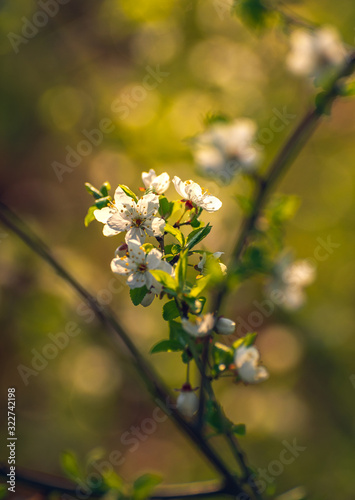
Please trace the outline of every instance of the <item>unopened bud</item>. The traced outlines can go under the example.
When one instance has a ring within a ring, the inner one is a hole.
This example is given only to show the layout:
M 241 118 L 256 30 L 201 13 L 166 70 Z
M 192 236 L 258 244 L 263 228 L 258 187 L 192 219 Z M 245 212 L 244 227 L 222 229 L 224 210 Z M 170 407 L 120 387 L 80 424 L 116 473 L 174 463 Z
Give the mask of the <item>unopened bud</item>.
M 226 335 L 233 334 L 235 331 L 236 326 L 235 322 L 227 318 L 225 318 L 221 316 L 222 317 L 219 317 L 216 323 L 215 329 L 218 334 Z

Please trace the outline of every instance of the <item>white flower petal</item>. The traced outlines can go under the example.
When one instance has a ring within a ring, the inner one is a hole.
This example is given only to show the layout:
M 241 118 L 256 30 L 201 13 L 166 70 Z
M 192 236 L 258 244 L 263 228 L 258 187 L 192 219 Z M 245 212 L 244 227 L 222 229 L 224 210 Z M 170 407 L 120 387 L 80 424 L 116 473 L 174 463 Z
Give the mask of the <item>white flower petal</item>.
M 96 220 L 105 224 L 112 215 L 116 211 L 109 207 L 103 207 L 105 208 L 95 210 L 93 213 Z
M 206 195 L 205 197 L 204 195 L 202 202 L 199 203 L 199 206 L 204 209 L 208 212 L 214 212 L 220 209 L 222 205 L 222 202 L 216 197 L 210 195 Z
M 150 168 L 149 172 L 142 172 L 142 180 L 146 189 L 148 189 L 151 185 L 152 181 L 156 178 L 156 174 L 154 170 Z
M 187 194 L 185 188 L 185 184 L 179 177 L 175 176 L 174 177 L 172 180 L 172 181 L 177 192 L 183 199 L 187 199 Z

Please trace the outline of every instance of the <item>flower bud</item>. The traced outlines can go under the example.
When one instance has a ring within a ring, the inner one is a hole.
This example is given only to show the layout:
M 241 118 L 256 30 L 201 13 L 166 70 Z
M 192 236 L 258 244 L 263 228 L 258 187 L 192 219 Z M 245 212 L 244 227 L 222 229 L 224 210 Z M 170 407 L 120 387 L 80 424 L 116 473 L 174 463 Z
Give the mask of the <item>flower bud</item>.
M 194 391 L 189 384 L 184 384 L 180 391 L 180 393 L 177 399 L 177 409 L 185 416 L 189 418 L 193 417 L 193 415 L 197 412 L 199 404 L 198 398 Z
M 235 322 L 229 319 L 222 316 L 220 317 L 219 317 L 216 323 L 215 329 L 218 334 L 226 335 L 233 334 L 235 331 L 236 326 Z
M 118 256 L 122 257 L 126 255 L 128 251 L 128 247 L 127 243 L 123 243 L 116 249 L 115 254 L 117 256 Z
M 143 299 L 141 303 L 142 306 L 144 307 L 148 307 L 153 301 L 155 297 L 155 294 L 151 292 L 148 292 Z

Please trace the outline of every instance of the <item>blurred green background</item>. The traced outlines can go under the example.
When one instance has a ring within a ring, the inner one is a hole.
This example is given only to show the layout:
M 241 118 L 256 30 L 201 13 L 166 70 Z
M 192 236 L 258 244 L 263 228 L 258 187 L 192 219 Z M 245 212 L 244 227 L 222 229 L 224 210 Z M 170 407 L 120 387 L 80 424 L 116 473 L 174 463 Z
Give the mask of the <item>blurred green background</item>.
M 166 334 L 159 300 L 147 309 L 132 306 L 126 289 L 112 276 L 109 264 L 120 238 L 103 238 L 101 224 L 92 223 L 87 230 L 82 222 L 91 201 L 83 187 L 85 180 L 97 185 L 109 179 L 113 187 L 122 182 L 136 191 L 141 184 L 140 173 L 149 169 L 198 180 L 186 139 L 203 130 L 203 118 L 207 113 L 219 111 L 234 117 L 251 117 L 261 129 L 268 129 L 275 109 L 295 115 L 281 132 L 271 134 L 267 144 L 261 140 L 266 165 L 302 116 L 315 93 L 310 84 L 289 74 L 284 63 L 288 48 L 287 37 L 274 27 L 261 36 L 249 30 L 229 14 L 228 1 L 114 0 L 56 3 L 58 12 L 46 19 L 41 4 L 30 0 L 3 0 L 0 5 L 0 96 L 1 198 L 36 230 L 73 274 L 100 300 L 110 304 L 142 352 L 148 355 L 151 345 Z M 355 102 L 348 99 L 335 104 L 331 118 L 326 118 L 288 173 L 278 190 L 302 196 L 302 205 L 287 229 L 286 241 L 298 258 L 312 258 L 321 238 L 339 244 L 325 260 L 317 261 L 317 282 L 307 290 L 308 300 L 304 308 L 290 316 L 277 310 L 260 325 L 258 345 L 271 376 L 267 383 L 251 388 L 219 382 L 217 389 L 229 417 L 247 424 L 247 436 L 240 439 L 254 466 L 267 469 L 284 448 L 283 440 L 306 447 L 297 459 L 269 481 L 279 492 L 303 484 L 312 499 L 354 499 L 355 319 L 354 196 Z M 82 457 L 95 447 L 104 447 L 104 461 L 114 449 L 122 452 L 123 460 L 117 471 L 129 480 L 149 469 L 161 471 L 166 482 L 182 482 L 213 477 L 213 471 L 168 420 L 142 434 L 136 451 L 127 440 L 133 426 L 141 428 L 156 408 L 122 348 L 108 338 L 67 285 L 13 235 L 1 227 L 0 239 L 1 285 L 1 432 L 0 459 L 5 461 L 5 410 L 7 386 L 17 387 L 17 465 L 60 475 L 59 456 L 64 449 L 73 449 Z M 226 264 L 242 216 L 232 195 L 238 190 L 241 194 L 246 185 L 238 181 L 227 189 L 209 180 L 202 183 L 223 200 L 223 209 L 207 218 L 215 226 L 206 243 L 211 251 L 225 251 Z M 349 0 L 314 0 L 292 6 L 295 11 L 314 21 L 337 26 L 347 44 L 354 44 L 354 3 Z M 30 367 L 33 356 L 51 343 L 51 336 L 64 331 L 73 321 L 81 331 L 25 385 L 17 369 L 20 364 Z M 262 301 L 262 282 L 258 280 L 246 283 L 228 302 L 226 316 L 247 322 L 255 300 Z M 173 389 L 181 386 L 185 377 L 179 354 L 157 354 L 151 360 Z M 103 120 L 111 120 L 110 131 L 94 136 L 96 144 L 86 150 L 80 145 L 88 132 L 98 129 Z M 77 165 L 59 173 L 53 162 L 65 163 L 69 147 L 82 152 Z M 33 31 L 28 21 L 42 26 Z M 147 88 L 146 83 L 156 82 L 155 88 Z M 161 76 L 146 78 L 159 71 Z

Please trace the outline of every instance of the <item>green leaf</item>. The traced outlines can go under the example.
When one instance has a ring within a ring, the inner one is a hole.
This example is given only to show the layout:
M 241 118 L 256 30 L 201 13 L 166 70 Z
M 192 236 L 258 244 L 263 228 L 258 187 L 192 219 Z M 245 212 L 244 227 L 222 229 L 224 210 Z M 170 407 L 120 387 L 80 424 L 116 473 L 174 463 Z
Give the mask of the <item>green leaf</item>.
M 133 486 L 133 500 L 144 500 L 150 497 L 153 491 L 157 485 L 161 483 L 162 479 L 160 475 L 148 473 L 143 475 L 134 481 Z
M 183 347 L 179 341 L 175 340 L 162 340 L 153 346 L 150 352 L 151 354 L 163 352 L 175 352 L 183 350 Z
M 144 243 L 142 246 L 147 254 L 153 249 L 155 248 L 153 244 L 149 243 Z
M 130 188 L 124 185 L 120 184 L 119 187 L 124 191 L 126 195 L 132 198 L 136 203 L 138 202 L 138 198 L 137 197 Z
M 210 232 L 212 228 L 208 223 L 207 226 L 197 229 L 193 231 L 188 235 L 187 240 L 186 248 L 190 250 L 205 238 Z
M 89 224 L 94 220 L 95 220 L 94 211 L 98 209 L 97 208 L 94 204 L 94 206 L 89 207 L 87 214 L 87 215 L 85 216 L 84 223 L 87 228 Z
M 110 189 L 111 191 L 111 186 L 109 182 L 104 182 L 101 187 L 100 189 L 100 193 L 101 191 L 103 197 L 104 197 L 108 196 Z
M 190 297 L 195 298 L 199 296 L 204 290 L 207 286 L 211 280 L 211 277 L 212 276 L 208 275 L 203 277 L 198 280 L 196 286 L 192 288 L 189 294 Z
M 169 224 L 166 224 L 164 229 L 166 233 L 168 233 L 175 237 L 182 247 L 183 245 L 184 247 L 185 241 L 184 237 L 180 230 L 179 230 L 176 228 L 175 228 Z
M 183 290 L 185 286 L 186 276 L 187 272 L 188 254 L 186 250 L 185 251 L 181 253 L 177 264 L 175 272 L 178 280 L 180 289 Z
M 206 420 L 209 425 L 214 428 L 217 432 L 222 433 L 225 429 L 225 421 L 221 412 L 219 405 L 215 401 L 209 400 L 206 403 Z
M 165 253 L 168 254 L 176 255 L 177 254 L 181 251 L 181 246 L 177 244 L 170 244 L 165 246 Z
M 231 120 L 228 116 L 222 113 L 218 113 L 208 112 L 204 118 L 204 123 L 207 127 L 216 124 L 226 124 L 230 122 Z
M 60 459 L 60 463 L 63 470 L 67 475 L 71 479 L 75 481 L 82 477 L 82 473 L 81 468 L 79 465 L 78 459 L 76 455 L 73 451 L 64 451 L 61 455 Z
M 188 343 L 189 339 L 188 334 L 183 328 L 181 323 L 177 322 L 177 321 L 173 320 L 169 321 L 169 332 L 170 340 L 177 341 L 184 349 Z
M 86 182 L 85 185 L 85 187 L 89 194 L 91 194 L 95 199 L 99 199 L 103 197 L 103 196 L 102 192 L 101 192 L 92 185 L 90 183 Z
M 148 290 L 146 286 L 143 286 L 143 287 L 132 289 L 130 289 L 130 296 L 132 301 L 135 306 L 137 306 L 141 303 L 145 296 L 148 292 Z
M 201 228 L 199 227 L 203 226 L 203 222 L 201 221 L 196 217 L 194 217 L 191 221 L 191 223 L 190 223 L 193 228 Z
M 164 320 L 169 321 L 174 319 L 180 316 L 180 313 L 175 301 L 176 300 L 172 300 L 170 301 L 165 303 L 163 307 L 163 316 Z
M 232 432 L 237 435 L 242 436 L 246 435 L 246 428 L 245 424 L 234 424 L 232 427 Z
M 252 346 L 255 342 L 257 335 L 257 333 L 248 333 L 245 337 L 241 338 L 240 338 L 233 343 L 233 348 L 236 349 L 242 345 L 246 347 L 248 347 Z
M 101 209 L 109 205 L 112 201 L 111 197 L 109 196 L 105 197 L 102 197 L 96 200 L 95 203 L 96 207 L 99 209 Z
M 104 480 L 105 485 L 109 488 L 117 491 L 122 492 L 125 486 L 123 479 L 111 468 L 112 469 L 106 470 L 102 473 L 102 476 Z
M 234 359 L 234 350 L 231 348 L 221 343 L 217 342 L 216 342 L 213 347 L 212 353 L 215 364 L 219 367 L 221 366 L 219 365 L 225 365 L 223 369 L 219 368 L 220 371 L 223 371 L 226 367 L 227 369 L 229 365 L 233 363 Z
M 234 0 L 233 10 L 242 20 L 246 25 L 252 28 L 261 28 L 265 26 L 269 16 L 270 12 L 266 6 L 263 0 Z
M 174 206 L 174 202 L 169 202 L 165 196 L 160 196 L 159 201 L 159 214 L 160 214 L 162 218 L 167 219 L 171 216 Z
M 168 293 L 172 293 L 175 294 L 178 287 L 178 283 L 176 281 L 171 275 L 164 271 L 160 270 L 152 270 L 150 272 L 155 279 L 161 284 L 162 284 Z

